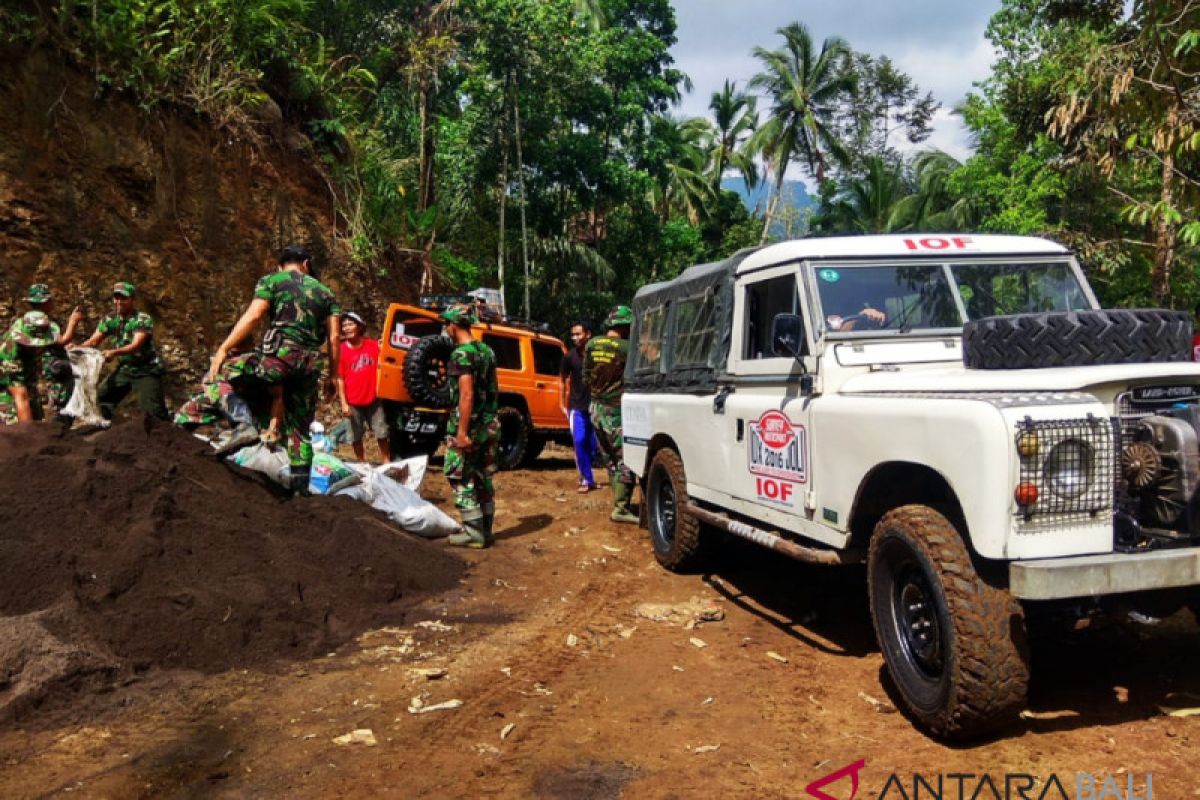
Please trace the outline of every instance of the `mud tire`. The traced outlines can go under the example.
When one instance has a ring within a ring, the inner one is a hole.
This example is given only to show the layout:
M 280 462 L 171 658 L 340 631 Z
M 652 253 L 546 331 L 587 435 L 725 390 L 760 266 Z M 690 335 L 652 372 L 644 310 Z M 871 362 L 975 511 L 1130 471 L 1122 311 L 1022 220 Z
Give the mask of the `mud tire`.
M 544 449 L 547 441 L 544 435 L 533 434 L 530 438 L 522 460 L 522 465 L 527 467 L 533 464 Z
M 1029 678 L 1029 660 L 1022 608 L 1010 593 L 979 578 L 961 535 L 945 517 L 927 506 L 907 505 L 891 511 L 876 525 L 868 556 L 868 581 L 872 620 L 889 674 L 910 715 L 932 734 L 951 741 L 982 737 L 1014 721 L 1025 702 Z M 928 623 L 926 637 L 904 632 Z
M 452 340 L 445 336 L 437 335 L 424 337 L 416 342 L 409 350 L 404 360 L 403 371 L 404 384 L 410 396 L 417 404 L 437 408 L 447 408 L 452 404 L 450 381 L 447 371 L 447 366 L 454 347 Z
M 648 469 L 643 502 L 647 512 L 647 524 L 655 557 L 660 565 L 673 572 L 687 572 L 699 566 L 703 558 L 700 520 L 681 510 L 689 501 L 683 461 L 675 450 L 665 447 L 655 454 Z
M 966 367 L 974 369 L 1017 369 L 1160 362 L 1192 361 L 1192 324 L 1188 313 L 1164 310 L 1105 309 L 1073 312 L 1038 313 L 987 317 L 967 322 L 963 330 L 963 357 Z
M 531 445 L 532 431 L 527 416 L 519 409 L 512 406 L 499 407 L 496 418 L 499 425 L 499 440 L 496 457 L 499 470 L 508 470 L 515 469 L 523 464 Z
M 431 457 L 436 453 L 440 446 L 441 442 L 439 438 L 415 438 L 408 432 L 392 428 L 389 433 L 389 439 L 390 449 L 393 460 L 409 458 L 423 455 Z

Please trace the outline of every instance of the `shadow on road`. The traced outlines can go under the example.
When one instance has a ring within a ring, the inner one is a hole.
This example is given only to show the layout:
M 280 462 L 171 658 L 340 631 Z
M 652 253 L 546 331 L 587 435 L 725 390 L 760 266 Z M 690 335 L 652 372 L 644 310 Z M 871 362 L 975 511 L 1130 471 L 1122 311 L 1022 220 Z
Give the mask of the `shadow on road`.
M 1200 705 L 1200 630 L 1191 612 L 1185 609 L 1155 625 L 1138 624 L 1119 614 L 1093 617 L 1082 631 L 1065 624 L 1042 631 L 1031 641 L 1032 675 L 1026 714 L 1016 730 L 1045 733 L 1100 726 L 1113 726 L 1163 715 L 1160 705 Z M 703 579 L 720 595 L 806 645 L 823 652 L 858 657 L 879 651 L 869 614 L 865 568 L 816 566 L 799 563 L 741 540 L 729 539 L 717 547 Z M 883 667 L 879 678 L 894 706 L 904 707 Z M 1013 735 L 1013 728 L 1001 734 Z

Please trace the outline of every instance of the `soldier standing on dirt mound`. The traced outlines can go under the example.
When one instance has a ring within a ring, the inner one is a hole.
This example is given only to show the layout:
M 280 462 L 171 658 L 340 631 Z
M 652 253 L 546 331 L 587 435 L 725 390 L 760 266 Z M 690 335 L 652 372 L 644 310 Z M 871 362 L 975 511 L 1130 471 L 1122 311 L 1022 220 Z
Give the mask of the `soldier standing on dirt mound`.
M 454 493 L 455 506 L 460 512 L 464 531 L 447 537 L 450 544 L 475 548 L 489 548 L 494 542 L 493 531 L 495 504 L 492 476 L 495 472 L 499 433 L 497 416 L 499 398 L 495 355 L 489 346 L 472 338 L 471 326 L 479 321 L 472 306 L 458 305 L 445 310 L 440 316 L 456 346 L 451 355 L 447 367 L 451 393 L 452 407 L 447 425 L 447 447 L 444 459 L 444 473 Z
M 50 406 L 60 421 L 70 421 L 62 413 L 69 402 L 74 390 L 74 376 L 65 347 L 72 342 L 83 315 L 79 307 L 75 307 L 69 316 L 67 326 L 57 338 L 56 342 L 43 350 L 41 357 L 41 373 L 46 386 L 46 391 Z M 52 294 L 46 284 L 32 284 L 27 295 L 27 301 L 32 310 L 44 312 L 52 321 L 54 306 Z
M 635 480 L 633 474 L 623 462 L 623 441 L 621 403 L 629 347 L 628 338 L 634 315 L 628 306 L 620 305 L 611 309 L 604 323 L 608 333 L 588 340 L 584 364 L 584 378 L 591 395 L 590 413 L 598 442 L 608 458 L 608 468 L 613 495 L 613 508 L 609 519 L 622 523 L 638 523 L 638 518 L 630 508 Z
M 45 349 L 56 345 L 59 335 L 59 329 L 43 311 L 30 311 L 14 323 L 9 330 L 0 340 L 0 424 L 12 424 L 42 419 L 41 406 L 37 390 L 39 368 Z
M 101 319 L 92 335 L 83 343 L 82 347 L 94 347 L 111 337 L 112 347 L 103 351 L 105 361 L 117 358 L 117 367 L 98 387 L 98 397 L 101 413 L 111 420 L 114 409 L 132 390 L 135 394 L 139 408 L 144 414 L 165 420 L 170 418 L 166 408 L 162 381 L 165 367 L 153 345 L 154 320 L 150 315 L 135 308 L 136 289 L 132 283 L 118 282 L 113 286 L 112 297 L 115 313 Z
M 264 444 L 274 445 L 278 440 L 280 422 L 286 435 L 292 490 L 306 492 L 313 455 L 310 430 L 319 398 L 322 346 L 327 344 L 330 364 L 326 390 L 333 397 L 340 350 L 339 314 L 341 310 L 331 290 L 314 276 L 311 256 L 306 249 L 295 245 L 284 248 L 279 257 L 279 270 L 258 280 L 252 301 L 214 355 L 201 392 L 182 407 L 174 420 L 181 425 L 209 424 L 223 418 L 237 425 L 218 451 L 227 454 L 261 439 L 249 407 L 239 393 L 255 382 L 269 388 L 273 400 L 269 427 L 260 435 Z M 265 318 L 269 324 L 258 349 L 229 359 L 229 353 L 251 335 L 256 326 Z

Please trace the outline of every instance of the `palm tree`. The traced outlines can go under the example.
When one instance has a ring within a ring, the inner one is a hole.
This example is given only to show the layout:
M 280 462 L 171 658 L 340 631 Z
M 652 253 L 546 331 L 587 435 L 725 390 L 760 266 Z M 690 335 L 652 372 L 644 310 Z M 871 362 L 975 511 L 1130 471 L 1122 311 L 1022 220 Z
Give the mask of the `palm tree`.
M 968 230 L 975 219 L 974 209 L 968 198 L 956 196 L 952 190 L 949 181 L 951 174 L 962 167 L 961 163 L 951 156 L 941 151 L 932 150 L 919 153 L 912 162 L 916 186 L 916 191 L 898 203 L 893 215 L 893 230 L 935 232 Z
M 854 88 L 854 79 L 846 67 L 851 50 L 845 41 L 837 37 L 825 38 L 819 53 L 815 49 L 811 35 L 803 24 L 795 22 L 777 31 L 785 40 L 783 48 L 772 51 L 757 46 L 752 53 L 764 64 L 764 70 L 751 78 L 750 87 L 763 90 L 771 106 L 767 121 L 757 130 L 752 139 L 755 151 L 764 154 L 774 179 L 772 200 L 769 202 L 761 240 L 766 241 L 772 217 L 779 200 L 787 167 L 793 158 L 799 158 L 818 183 L 823 182 L 828 168 L 828 156 L 841 156 L 843 149 L 834 130 L 833 120 L 838 100 Z
M 652 187 L 652 203 L 662 221 L 666 221 L 676 214 L 681 214 L 694 224 L 707 216 L 715 191 L 704 173 L 708 160 L 706 153 L 715 133 L 711 123 L 701 117 L 682 120 L 666 115 L 651 118 L 651 138 L 667 151 L 665 162 Z
M 912 196 L 911 189 L 901 166 L 889 162 L 879 156 L 871 156 L 866 160 L 864 176 L 848 178 L 841 186 L 827 210 L 813 219 L 812 229 L 824 233 L 857 234 L 878 234 L 893 231 L 896 218 L 896 211 L 900 204 Z
M 726 168 L 733 167 L 740 172 L 748 188 L 757 186 L 758 174 L 757 165 L 751 153 L 742 146 L 758 126 L 758 117 L 755 98 L 736 89 L 736 84 L 726 80 L 722 89 L 712 94 L 709 107 L 713 114 L 716 129 L 710 150 L 711 179 L 715 192 L 719 187 Z

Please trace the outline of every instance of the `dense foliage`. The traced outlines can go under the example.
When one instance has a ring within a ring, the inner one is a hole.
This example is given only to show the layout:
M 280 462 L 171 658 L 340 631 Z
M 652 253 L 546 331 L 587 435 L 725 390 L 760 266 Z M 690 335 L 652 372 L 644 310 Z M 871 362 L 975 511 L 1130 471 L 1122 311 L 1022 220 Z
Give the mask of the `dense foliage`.
M 986 32 L 999 55 L 992 73 L 957 110 L 975 137 L 976 153 L 963 164 L 939 152 L 917 152 L 940 105 L 883 55 L 860 53 L 836 36 L 818 44 L 801 22 L 792 23 L 753 51 L 761 69 L 753 76 L 734 76 L 711 98 L 709 118 L 680 119 L 670 112 L 689 83 L 670 58 L 676 26 L 669 0 L 59 0 L 11 5 L 0 6 L 0 25 L 10 40 L 52 41 L 94 76 L 98 94 L 124 93 L 149 112 L 191 110 L 234 136 L 254 139 L 279 118 L 307 132 L 337 188 L 345 254 L 380 270 L 410 269 L 428 289 L 504 288 L 510 313 L 548 319 L 560 327 L 574 317 L 598 318 L 612 302 L 627 300 L 638 286 L 761 241 L 798 222 L 778 199 L 793 166 L 819 187 L 819 203 L 808 225 L 811 234 L 979 230 L 1051 235 L 1078 248 L 1112 303 L 1189 303 L 1200 297 L 1197 269 L 1200 128 L 1200 0 L 1005 0 Z M 731 174 L 768 188 L 766 207 L 749 211 L 720 181 Z

